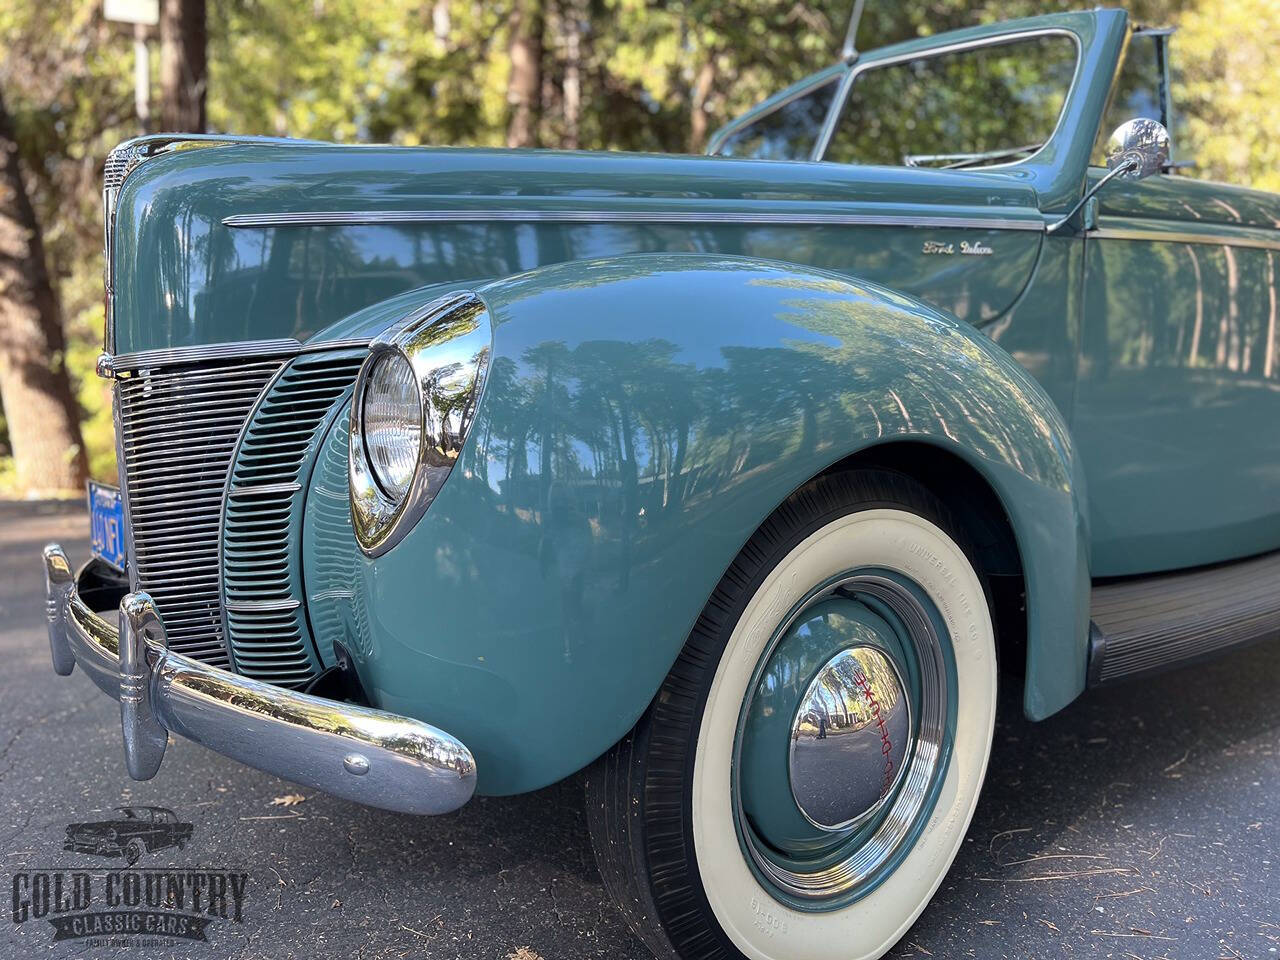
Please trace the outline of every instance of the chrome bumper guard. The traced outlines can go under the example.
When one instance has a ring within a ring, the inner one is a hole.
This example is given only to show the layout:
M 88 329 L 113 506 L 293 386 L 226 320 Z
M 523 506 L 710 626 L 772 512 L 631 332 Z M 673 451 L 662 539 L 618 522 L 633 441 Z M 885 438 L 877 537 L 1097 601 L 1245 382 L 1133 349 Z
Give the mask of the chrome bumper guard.
M 77 663 L 101 690 L 119 701 L 127 769 L 135 780 L 146 780 L 157 774 L 171 731 L 243 763 L 294 782 L 373 807 L 414 814 L 443 814 L 464 806 L 474 791 L 477 770 L 471 752 L 457 739 L 425 723 L 386 712 L 291 691 L 222 670 L 168 649 L 164 625 L 155 604 L 146 593 L 131 593 L 121 600 L 118 630 L 82 602 L 69 561 L 58 544 L 44 548 L 49 642 L 55 673 L 69 675 Z

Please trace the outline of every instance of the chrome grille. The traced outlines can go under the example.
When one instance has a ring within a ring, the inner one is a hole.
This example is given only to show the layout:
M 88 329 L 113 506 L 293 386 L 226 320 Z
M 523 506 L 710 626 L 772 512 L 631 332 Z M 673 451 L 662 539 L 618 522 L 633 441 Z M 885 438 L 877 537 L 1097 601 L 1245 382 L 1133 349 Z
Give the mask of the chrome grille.
M 236 453 L 229 486 L 222 534 L 223 594 L 229 643 L 237 671 L 282 686 L 304 686 L 322 669 L 308 628 L 299 558 L 303 499 L 316 449 L 325 434 L 322 425 L 333 408 L 347 397 L 366 353 L 363 349 L 298 357 L 281 374 L 255 409 Z
M 147 368 L 117 380 L 118 447 L 132 539 L 131 574 L 136 588 L 150 593 L 160 609 L 172 649 L 218 666 L 230 665 L 223 635 L 219 582 L 219 532 L 224 488 L 239 434 L 259 395 L 284 363 L 285 357 L 259 357 Z
M 141 157 L 141 150 L 138 144 L 126 143 L 111 150 L 106 157 L 103 174 L 103 191 L 111 191 L 118 190 L 125 178 Z

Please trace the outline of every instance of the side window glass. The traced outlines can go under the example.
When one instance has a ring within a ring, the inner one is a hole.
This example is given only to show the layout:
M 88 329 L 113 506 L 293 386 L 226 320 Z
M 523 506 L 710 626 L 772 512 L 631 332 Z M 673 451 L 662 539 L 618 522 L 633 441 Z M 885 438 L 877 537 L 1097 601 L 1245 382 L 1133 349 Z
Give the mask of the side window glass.
M 809 158 L 820 134 L 838 85 L 838 80 L 834 78 L 825 84 L 786 103 L 748 125 L 730 134 L 717 150 L 718 155 L 745 158 L 775 160 L 805 160 Z
M 1075 39 L 1062 34 L 1048 34 L 872 67 L 857 76 L 823 160 L 844 163 L 955 168 L 1014 162 L 1032 156 L 1049 138 L 1056 127 L 1074 77 L 1078 55 Z

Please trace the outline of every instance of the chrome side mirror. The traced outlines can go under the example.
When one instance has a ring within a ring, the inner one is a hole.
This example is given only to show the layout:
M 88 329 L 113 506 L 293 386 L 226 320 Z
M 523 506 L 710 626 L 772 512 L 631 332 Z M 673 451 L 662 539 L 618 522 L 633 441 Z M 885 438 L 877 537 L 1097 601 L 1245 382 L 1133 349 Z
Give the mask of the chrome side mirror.
M 1051 235 L 1066 225 L 1085 204 L 1113 179 L 1139 180 L 1161 172 L 1169 166 L 1170 144 L 1168 132 L 1161 123 L 1147 118 L 1135 118 L 1119 126 L 1109 139 L 1106 151 L 1107 173 L 1093 184 L 1067 214 L 1045 228 Z
M 1109 170 L 1121 170 L 1116 176 L 1126 179 L 1142 179 L 1160 172 L 1169 166 L 1170 142 L 1168 131 L 1160 122 L 1146 118 L 1135 118 L 1119 126 L 1111 136 L 1106 147 L 1106 165 Z

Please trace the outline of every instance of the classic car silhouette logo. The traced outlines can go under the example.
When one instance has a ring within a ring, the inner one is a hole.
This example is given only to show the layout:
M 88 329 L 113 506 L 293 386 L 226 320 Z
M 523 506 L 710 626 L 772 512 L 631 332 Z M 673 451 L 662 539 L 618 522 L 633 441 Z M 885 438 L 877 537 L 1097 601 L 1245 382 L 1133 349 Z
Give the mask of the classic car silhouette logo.
M 183 849 L 193 833 L 193 824 L 179 821 L 176 814 L 168 808 L 155 806 L 130 806 L 114 808 L 119 816 L 110 820 L 76 823 L 67 826 L 63 850 L 102 856 L 124 858 L 131 867 L 145 854 L 171 847 Z

